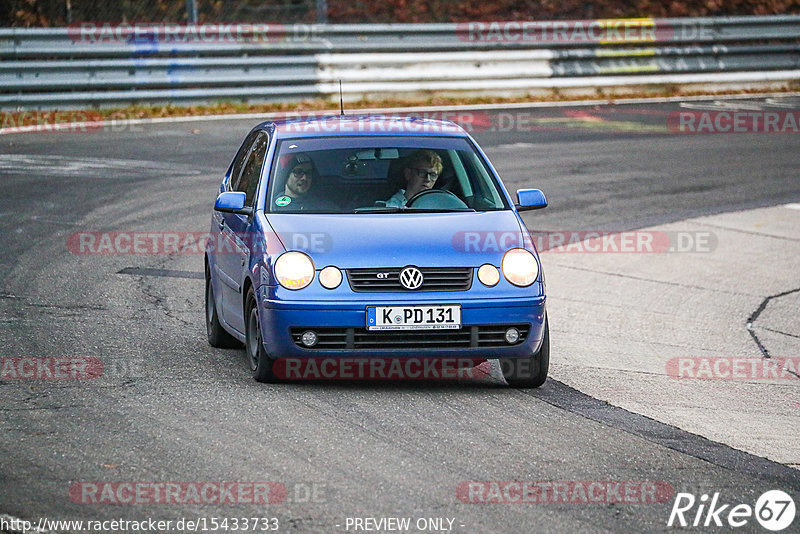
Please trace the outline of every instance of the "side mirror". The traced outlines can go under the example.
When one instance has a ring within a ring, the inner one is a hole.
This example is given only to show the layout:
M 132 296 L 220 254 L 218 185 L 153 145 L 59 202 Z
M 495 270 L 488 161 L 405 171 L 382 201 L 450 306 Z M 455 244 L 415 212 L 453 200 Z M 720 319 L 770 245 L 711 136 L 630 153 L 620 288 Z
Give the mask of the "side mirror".
M 215 202 L 214 209 L 216 211 L 228 213 L 232 213 L 249 216 L 253 214 L 253 208 L 245 207 L 246 196 L 244 192 L 222 192 L 217 198 Z
M 547 207 L 548 203 L 544 194 L 540 189 L 521 189 L 517 191 L 517 204 L 515 204 L 517 211 L 524 211 L 540 209 Z

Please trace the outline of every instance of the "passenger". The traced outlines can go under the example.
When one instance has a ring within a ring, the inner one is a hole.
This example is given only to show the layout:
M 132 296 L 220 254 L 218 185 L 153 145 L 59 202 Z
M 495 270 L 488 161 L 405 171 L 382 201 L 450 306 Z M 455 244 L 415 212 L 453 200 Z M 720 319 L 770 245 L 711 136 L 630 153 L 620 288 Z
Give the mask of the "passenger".
M 312 195 L 312 187 L 315 181 L 319 176 L 313 161 L 309 156 L 302 154 L 292 155 L 283 168 L 286 175 L 284 188 L 273 197 L 273 209 L 279 211 L 293 211 L 328 210 L 332 208 L 331 204 Z
M 386 207 L 404 207 L 413 196 L 421 192 L 432 188 L 442 171 L 443 165 L 441 157 L 432 150 L 420 149 L 407 156 L 403 172 L 403 178 L 406 188 L 402 188 L 386 201 Z

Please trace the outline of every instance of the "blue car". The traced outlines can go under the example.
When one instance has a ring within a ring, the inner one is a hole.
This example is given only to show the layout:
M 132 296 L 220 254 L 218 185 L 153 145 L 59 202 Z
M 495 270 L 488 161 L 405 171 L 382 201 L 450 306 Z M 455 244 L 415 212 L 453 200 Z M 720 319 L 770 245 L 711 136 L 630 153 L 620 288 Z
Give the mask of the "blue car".
M 342 115 L 260 123 L 248 134 L 223 178 L 214 207 L 205 258 L 207 340 L 214 347 L 244 346 L 255 380 L 272 383 L 287 378 L 276 370 L 277 361 L 350 358 L 387 360 L 467 358 L 478 360 L 499 359 L 507 382 L 514 387 L 538 387 L 544 383 L 549 369 L 549 332 L 545 303 L 545 284 L 540 259 L 518 211 L 546 208 L 545 195 L 538 189 L 520 189 L 513 200 L 482 150 L 464 130 L 452 122 L 403 117 L 351 116 Z

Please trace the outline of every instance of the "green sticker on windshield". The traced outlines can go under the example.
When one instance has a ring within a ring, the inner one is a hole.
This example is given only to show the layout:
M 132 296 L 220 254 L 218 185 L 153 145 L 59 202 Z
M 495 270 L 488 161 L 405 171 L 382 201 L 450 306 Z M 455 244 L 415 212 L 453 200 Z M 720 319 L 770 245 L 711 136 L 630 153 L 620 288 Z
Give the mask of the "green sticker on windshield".
M 288 206 L 291 202 L 291 197 L 285 195 L 279 197 L 275 200 L 275 204 L 280 207 Z

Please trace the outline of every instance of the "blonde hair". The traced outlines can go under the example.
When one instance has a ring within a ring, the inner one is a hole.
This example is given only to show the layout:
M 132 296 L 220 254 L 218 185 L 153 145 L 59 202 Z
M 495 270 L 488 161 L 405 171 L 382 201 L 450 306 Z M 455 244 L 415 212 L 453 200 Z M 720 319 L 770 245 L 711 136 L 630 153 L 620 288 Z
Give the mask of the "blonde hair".
M 434 151 L 427 149 L 420 149 L 407 156 L 407 167 L 410 167 L 415 164 L 422 164 L 427 168 L 433 168 L 438 176 L 440 175 L 443 169 L 443 165 L 442 158 Z

